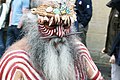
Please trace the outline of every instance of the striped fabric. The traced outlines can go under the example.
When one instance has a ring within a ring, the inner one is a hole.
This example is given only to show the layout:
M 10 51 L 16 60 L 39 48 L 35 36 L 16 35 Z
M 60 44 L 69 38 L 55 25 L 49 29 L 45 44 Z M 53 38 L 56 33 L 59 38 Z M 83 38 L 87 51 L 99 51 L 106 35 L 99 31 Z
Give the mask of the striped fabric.
M 70 28 L 64 29 L 64 27 L 60 26 L 58 26 L 52 29 L 50 29 L 43 25 L 39 25 L 41 26 L 38 26 L 40 32 L 45 36 L 51 36 L 55 35 L 59 37 L 63 37 L 64 35 L 69 33 L 70 32 Z
M 15 73 L 18 71 L 20 71 L 22 74 L 24 78 L 24 80 L 45 80 L 45 79 L 42 74 L 42 71 L 41 73 L 35 70 L 36 69 L 32 66 L 28 56 L 27 52 L 26 52 L 22 50 L 18 50 L 14 51 L 7 53 L 4 54 L 0 61 L 0 80 L 13 80 L 15 76 Z M 76 80 L 86 80 L 86 71 L 84 71 L 84 67 L 85 69 L 87 66 L 88 71 L 87 69 L 87 74 L 90 74 L 90 77 L 89 75 L 87 76 L 91 78 L 89 79 L 96 80 L 103 80 L 103 79 L 100 72 L 99 71 L 93 61 L 89 53 L 89 52 L 85 46 L 80 41 L 76 40 L 75 43 L 75 48 L 77 55 L 77 62 L 75 64 Z
M 29 60 L 29 58 L 26 52 L 21 50 L 16 51 L 10 52 L 4 55 L 0 61 L 0 80 L 13 80 L 15 76 L 15 73 L 18 71 L 22 72 L 25 80 L 42 80 L 40 76 L 40 74 L 38 74 L 38 73 L 32 66 Z
M 40 32 L 46 36 L 52 36 L 55 31 L 55 29 L 49 29 L 44 26 L 45 25 L 42 25 L 38 26 Z
M 75 40 L 75 50 L 77 54 L 77 65 L 76 66 L 78 67 L 75 67 L 79 69 L 76 69 L 77 73 L 76 71 L 77 75 L 77 80 L 79 80 L 80 77 L 81 79 L 82 80 L 86 80 L 86 74 L 88 74 L 88 77 L 92 80 L 103 80 L 103 77 L 102 77 L 100 72 L 99 71 L 97 67 L 93 61 L 88 50 L 84 45 L 84 44 L 79 41 L 80 40 Z

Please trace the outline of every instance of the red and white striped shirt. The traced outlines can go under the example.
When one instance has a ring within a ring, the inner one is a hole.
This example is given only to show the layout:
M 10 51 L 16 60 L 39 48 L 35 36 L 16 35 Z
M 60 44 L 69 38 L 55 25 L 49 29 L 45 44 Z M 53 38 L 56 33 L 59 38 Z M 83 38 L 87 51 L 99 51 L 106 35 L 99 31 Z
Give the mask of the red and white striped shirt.
M 20 71 L 22 74 L 25 80 L 45 80 L 45 76 L 43 76 L 42 72 L 36 70 L 31 63 L 30 58 L 29 60 L 29 56 L 27 52 L 22 50 L 15 50 L 4 54 L 0 61 L 0 80 L 13 80 L 15 76 L 15 73 L 18 71 Z M 100 72 L 99 72 L 90 55 L 87 49 L 80 41 L 76 40 L 75 43 L 75 49 L 78 56 L 78 59 L 76 60 L 75 67 L 76 76 L 76 80 L 85 80 L 85 75 L 86 77 L 85 71 L 83 71 L 84 65 L 82 62 L 85 58 L 86 64 L 86 66 L 89 67 L 89 68 L 91 72 L 89 72 L 93 75 L 88 77 L 90 77 L 90 79 L 95 80 L 103 80 L 103 79 Z M 89 73 L 88 71 L 87 73 Z

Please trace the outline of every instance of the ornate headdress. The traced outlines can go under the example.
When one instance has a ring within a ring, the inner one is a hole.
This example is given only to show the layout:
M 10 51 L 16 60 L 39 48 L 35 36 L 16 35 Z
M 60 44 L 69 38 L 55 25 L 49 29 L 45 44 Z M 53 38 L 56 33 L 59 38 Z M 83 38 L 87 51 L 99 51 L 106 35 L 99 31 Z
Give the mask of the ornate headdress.
M 39 27 L 39 31 L 45 36 L 49 36 L 56 35 L 60 37 L 61 37 L 70 32 L 70 27 L 72 23 L 76 20 L 76 13 L 74 11 L 74 1 L 69 1 L 71 0 L 67 1 L 69 0 L 64 1 L 48 0 L 44 1 L 43 2 L 43 3 L 36 8 L 32 8 L 31 11 L 32 13 L 37 15 L 38 17 L 38 24 L 40 25 Z

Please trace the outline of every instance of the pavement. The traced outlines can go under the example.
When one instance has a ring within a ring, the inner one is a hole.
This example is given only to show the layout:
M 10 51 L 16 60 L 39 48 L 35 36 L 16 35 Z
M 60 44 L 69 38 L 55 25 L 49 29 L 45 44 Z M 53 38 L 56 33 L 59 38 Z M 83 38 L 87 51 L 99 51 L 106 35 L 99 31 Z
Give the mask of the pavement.
M 102 53 L 98 51 L 93 51 L 89 50 L 91 54 L 91 56 L 93 59 L 93 60 L 102 74 L 102 75 L 105 79 L 106 80 L 111 80 L 111 75 L 110 77 L 111 73 L 110 75 L 111 71 L 111 67 L 109 62 L 109 58 L 111 58 L 106 54 Z
M 91 20 L 89 24 L 89 27 L 87 35 L 87 47 L 89 50 L 92 57 L 94 61 L 98 67 L 98 68 L 101 72 L 105 79 L 106 80 L 111 80 L 110 77 L 110 73 L 111 69 L 110 65 L 109 60 L 110 57 L 106 54 L 102 53 L 101 51 L 105 46 L 106 37 L 107 29 L 108 19 L 110 10 L 111 9 L 107 7 L 106 4 L 109 0 L 92 0 L 93 4 L 93 15 Z

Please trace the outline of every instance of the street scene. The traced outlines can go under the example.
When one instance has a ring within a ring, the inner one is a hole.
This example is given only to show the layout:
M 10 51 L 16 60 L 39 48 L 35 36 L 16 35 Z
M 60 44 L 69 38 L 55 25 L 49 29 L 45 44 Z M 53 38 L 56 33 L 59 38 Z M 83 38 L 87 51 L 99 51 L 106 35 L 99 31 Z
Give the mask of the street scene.
M 90 52 L 93 59 L 101 71 L 103 76 L 104 76 L 106 80 L 110 80 L 110 67 L 111 69 L 109 62 L 109 56 L 107 54 L 101 53 L 101 50 L 105 47 L 105 43 L 107 30 L 108 17 L 109 17 L 110 8 L 107 7 L 106 4 L 109 0 L 92 0 L 93 4 L 93 15 L 91 20 L 89 24 L 89 27 L 87 35 L 87 46 Z
M 34 0 L 1 0 L 0 3 L 0 61 L 0 80 L 56 80 L 114 80 L 118 80 L 120 79 L 119 75 L 120 69 L 118 65 L 120 65 L 120 33 L 119 33 L 120 29 L 120 19 L 119 11 L 120 13 L 120 8 L 116 8 L 120 5 L 113 3 L 115 4 L 113 6 L 111 1 L 111 3 L 112 9 L 105 5 L 111 0 L 77 0 L 73 4 L 74 0 Z M 116 63 L 113 65 L 111 69 L 111 63 Z M 112 75 L 112 79 L 111 78 L 111 72 L 115 72 Z M 108 28 L 108 24 L 113 27 Z M 107 47 L 109 50 L 105 48 L 108 41 Z M 109 16 L 112 12 L 113 10 L 113 15 Z M 115 42 L 113 38 L 118 41 Z M 77 34 L 79 36 L 73 36 Z M 112 45 L 113 41 L 115 45 Z M 114 0 L 120 2 L 119 0 Z M 86 30 L 88 26 L 88 31 Z M 110 30 L 113 31 L 114 32 L 110 32 Z M 118 32 L 119 35 L 117 37 Z M 119 27 L 119 32 L 118 30 Z M 109 38 L 108 36 L 109 33 Z

